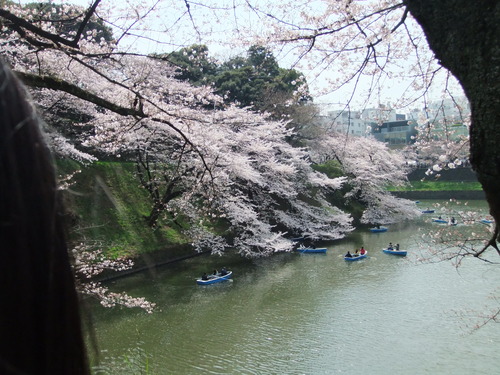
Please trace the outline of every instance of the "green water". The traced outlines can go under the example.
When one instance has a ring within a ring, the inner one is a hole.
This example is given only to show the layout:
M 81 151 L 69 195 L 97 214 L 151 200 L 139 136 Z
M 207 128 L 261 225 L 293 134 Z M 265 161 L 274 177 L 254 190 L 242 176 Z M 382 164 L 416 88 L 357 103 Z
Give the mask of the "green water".
M 104 367 L 113 367 L 116 373 L 192 374 L 495 374 L 500 366 L 500 325 L 493 323 L 471 333 L 472 326 L 483 321 L 482 317 L 488 309 L 499 309 L 499 303 L 491 298 L 498 289 L 500 278 L 498 266 L 473 259 L 465 261 L 458 270 L 449 262 L 431 262 L 424 244 L 430 235 L 443 227 L 431 222 L 431 216 L 423 215 L 419 220 L 392 225 L 386 233 L 372 234 L 367 229 L 357 231 L 342 241 L 323 243 L 328 249 L 327 254 L 278 254 L 268 259 L 246 260 L 236 256 L 218 257 L 204 256 L 117 280 L 110 285 L 115 290 L 125 290 L 133 296 L 144 296 L 159 306 L 152 316 L 138 310 L 94 308 L 94 329 Z M 198 286 L 195 281 L 202 273 L 224 265 L 233 271 L 233 280 L 218 285 Z M 347 251 L 365 245 L 369 258 L 356 262 L 345 262 L 342 256 Z M 398 243 L 410 253 L 404 258 L 387 255 L 380 251 L 388 242 Z M 484 224 L 462 224 L 449 230 L 476 232 L 484 230 Z M 459 210 L 486 211 L 485 202 L 473 202 Z M 421 207 L 426 208 L 437 202 L 422 202 Z M 491 254 L 491 260 L 499 261 L 498 256 Z

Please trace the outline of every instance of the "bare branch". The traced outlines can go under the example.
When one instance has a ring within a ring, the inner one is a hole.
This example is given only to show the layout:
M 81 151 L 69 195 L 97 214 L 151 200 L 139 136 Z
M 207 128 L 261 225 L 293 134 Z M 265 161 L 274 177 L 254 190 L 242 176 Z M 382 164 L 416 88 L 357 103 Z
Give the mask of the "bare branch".
M 76 35 L 74 39 L 75 44 L 78 43 L 78 42 L 83 34 L 83 32 L 93 14 L 94 14 L 101 0 L 96 0 L 92 6 L 88 9 L 84 18 L 81 23 Z

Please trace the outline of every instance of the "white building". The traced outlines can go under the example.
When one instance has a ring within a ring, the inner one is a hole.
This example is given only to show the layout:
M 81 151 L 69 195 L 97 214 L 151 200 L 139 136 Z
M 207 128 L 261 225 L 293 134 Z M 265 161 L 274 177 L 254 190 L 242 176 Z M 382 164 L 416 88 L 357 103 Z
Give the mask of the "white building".
M 366 120 L 374 123 L 381 124 L 387 122 L 402 121 L 406 119 L 406 116 L 403 114 L 398 114 L 395 110 L 382 105 L 378 108 L 367 108 L 362 111 L 362 118 Z
M 358 136 L 363 137 L 367 136 L 370 132 L 370 123 L 363 119 L 360 111 L 338 110 L 331 110 L 326 107 L 323 107 L 320 115 L 316 119 L 317 124 L 329 132 L 333 132 Z

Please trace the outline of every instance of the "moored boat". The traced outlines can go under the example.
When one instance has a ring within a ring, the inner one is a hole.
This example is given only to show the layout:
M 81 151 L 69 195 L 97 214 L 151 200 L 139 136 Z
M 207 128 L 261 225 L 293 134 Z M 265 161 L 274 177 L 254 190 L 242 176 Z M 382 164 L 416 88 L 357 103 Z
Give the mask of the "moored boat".
M 428 209 L 426 210 L 425 210 L 420 211 L 424 214 L 434 213 L 436 211 L 432 209 Z
M 327 249 L 328 248 L 314 248 L 300 247 L 295 250 L 301 253 L 326 253 Z
M 202 285 L 207 285 L 221 282 L 226 281 L 230 279 L 232 275 L 232 271 L 228 271 L 227 273 L 223 275 L 219 273 L 212 275 L 208 275 L 206 280 L 205 280 L 201 278 L 196 280 L 197 284 Z
M 343 256 L 346 261 L 356 261 L 367 257 L 368 252 L 366 250 L 364 254 L 354 255 L 352 255 L 352 257 Z
M 401 256 L 405 256 L 407 255 L 407 251 L 406 250 L 402 250 L 390 249 L 386 248 L 381 250 L 387 254 L 397 255 Z

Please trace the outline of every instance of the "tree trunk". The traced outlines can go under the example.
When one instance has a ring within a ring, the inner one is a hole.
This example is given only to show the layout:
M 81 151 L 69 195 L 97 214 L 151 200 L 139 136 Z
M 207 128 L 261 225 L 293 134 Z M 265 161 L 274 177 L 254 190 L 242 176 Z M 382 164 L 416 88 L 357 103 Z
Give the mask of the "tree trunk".
M 498 223 L 500 223 L 500 60 L 500 2 L 496 0 L 473 1 L 469 0 L 403 0 L 412 15 L 422 27 L 427 37 L 428 42 L 442 66 L 446 68 L 459 80 L 471 105 L 470 152 L 470 161 L 485 192 L 491 213 L 497 224 L 495 240 L 498 240 Z
M 184 193 L 184 190 L 180 190 L 174 191 L 175 184 L 171 183 L 167 190 L 163 195 L 162 200 L 155 200 L 153 207 L 147 219 L 148 226 L 152 228 L 155 227 L 161 214 L 165 211 L 167 204 L 172 200 L 180 196 Z

